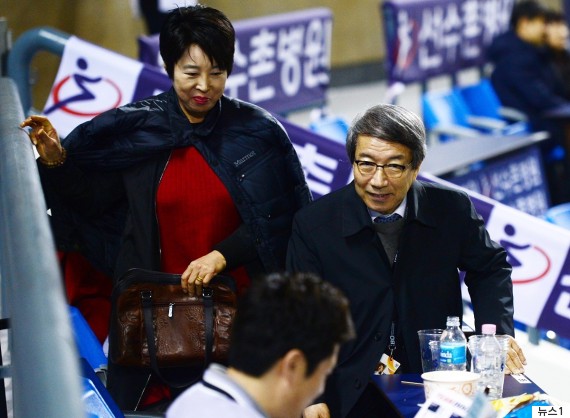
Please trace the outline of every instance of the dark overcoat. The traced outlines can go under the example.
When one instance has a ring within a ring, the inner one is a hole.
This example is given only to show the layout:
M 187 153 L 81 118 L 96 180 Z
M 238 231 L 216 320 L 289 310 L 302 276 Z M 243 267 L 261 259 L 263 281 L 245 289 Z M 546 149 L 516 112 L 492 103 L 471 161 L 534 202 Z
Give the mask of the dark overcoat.
M 447 315 L 462 316 L 461 271 L 465 272 L 465 283 L 468 287 L 474 310 L 477 330 L 484 323 L 495 323 L 499 333 L 514 334 L 511 270 L 505 250 L 490 239 L 483 220 L 478 214 L 466 193 L 430 183 L 415 181 L 407 195 L 407 208 L 394 265 L 391 267 L 364 203 L 357 194 L 353 183 L 319 199 L 298 212 L 294 218 L 293 231 L 288 247 L 287 266 L 289 270 L 314 272 L 341 289 L 349 299 L 357 333 L 357 339 L 344 345 L 340 352 L 338 365 L 328 381 L 323 400 L 329 405 L 333 417 L 344 417 L 354 405 L 367 383 L 388 343 L 392 319 L 397 316 L 397 344 L 404 345 L 408 359 L 400 359 L 404 371 L 421 373 L 421 362 L 417 329 L 444 328 Z

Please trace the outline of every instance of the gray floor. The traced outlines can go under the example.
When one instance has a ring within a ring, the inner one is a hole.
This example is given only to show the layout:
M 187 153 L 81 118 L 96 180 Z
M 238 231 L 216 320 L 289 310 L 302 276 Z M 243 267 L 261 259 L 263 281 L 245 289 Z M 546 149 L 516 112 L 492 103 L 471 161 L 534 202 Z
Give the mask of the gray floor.
M 552 396 L 562 401 L 570 402 L 570 351 L 546 341 L 541 341 L 539 345 L 530 344 L 527 334 L 523 332 L 517 332 L 516 338 L 523 349 L 528 361 L 525 374 L 532 380 Z M 357 115 L 372 105 L 384 102 L 389 102 L 392 92 L 388 91 L 386 82 L 375 82 L 366 84 L 329 89 L 328 106 L 331 115 L 343 117 L 348 123 Z M 419 86 L 412 86 L 399 93 L 396 103 L 405 107 L 421 115 L 420 96 L 421 92 Z M 311 120 L 311 111 L 302 111 L 289 115 L 290 120 L 307 128 Z M 430 83 L 430 89 L 442 88 L 449 85 L 449 81 L 443 78 Z M 464 83 L 477 79 L 478 75 L 473 72 L 465 72 L 461 76 Z

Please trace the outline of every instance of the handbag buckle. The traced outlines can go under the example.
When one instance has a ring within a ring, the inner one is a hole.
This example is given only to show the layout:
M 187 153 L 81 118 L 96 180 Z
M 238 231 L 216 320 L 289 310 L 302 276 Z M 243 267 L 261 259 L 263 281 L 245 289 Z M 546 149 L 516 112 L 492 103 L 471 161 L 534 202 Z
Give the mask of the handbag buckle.
M 202 291 L 202 296 L 205 298 L 211 298 L 213 295 L 213 288 L 209 287 L 203 286 Z
M 150 290 L 142 290 L 140 293 L 142 302 L 144 303 L 147 302 L 151 302 L 152 300 L 152 291 Z

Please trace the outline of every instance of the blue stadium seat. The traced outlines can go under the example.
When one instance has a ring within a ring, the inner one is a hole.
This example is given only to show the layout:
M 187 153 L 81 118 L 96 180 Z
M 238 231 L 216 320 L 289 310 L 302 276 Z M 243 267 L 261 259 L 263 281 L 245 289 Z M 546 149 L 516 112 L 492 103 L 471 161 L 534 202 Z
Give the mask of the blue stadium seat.
M 95 372 L 98 372 L 106 369 L 108 361 L 101 344 L 80 311 L 75 307 L 69 306 L 71 321 L 74 335 L 80 358 L 85 358 Z
M 94 372 L 90 365 L 85 358 L 80 358 L 83 386 L 83 396 L 82 398 L 87 418 L 157 418 L 164 417 L 163 413 L 152 412 L 148 411 L 122 411 L 113 399 L 99 378 Z
M 475 137 L 480 136 L 481 132 L 471 126 L 468 120 L 469 115 L 469 111 L 460 95 L 453 89 L 441 91 L 429 91 L 423 94 L 421 100 L 424 123 L 428 132 L 436 136 L 442 142 L 461 137 Z
M 340 143 L 345 144 L 349 126 L 347 122 L 341 117 L 329 115 L 323 110 L 312 116 L 312 121 L 309 126 L 310 130 L 318 134 Z
M 83 385 L 83 401 L 86 413 L 88 418 L 124 418 L 125 416 L 110 395 L 99 378 L 95 373 L 91 365 L 83 356 L 80 360 L 81 366 Z
M 506 135 L 529 134 L 532 130 L 529 125 L 525 114 L 516 109 L 508 107 L 504 107 L 501 103 L 489 79 L 483 78 L 478 83 L 465 86 L 460 86 L 456 88 L 459 93 L 472 114 L 477 116 L 500 119 L 506 122 L 500 133 Z M 563 161 L 565 157 L 565 151 L 563 147 L 559 145 L 552 149 L 546 157 L 546 163 Z
M 512 108 L 504 107 L 501 103 L 493 87 L 488 78 L 483 78 L 478 83 L 456 87 L 457 91 L 463 99 L 471 114 L 474 116 L 491 118 L 504 121 L 505 125 L 501 130 L 502 134 L 508 135 L 525 133 L 529 133 L 530 129 L 527 121 L 527 117 L 521 112 Z
M 546 220 L 551 223 L 555 224 L 567 229 L 570 229 L 570 203 L 564 203 L 552 207 L 548 209 L 545 215 Z
M 426 128 L 432 135 L 436 135 L 441 142 L 460 137 L 478 137 L 485 135 L 504 136 L 529 134 L 529 127 L 523 114 L 515 110 L 502 107 L 492 87 L 488 81 L 484 80 L 474 85 L 456 87 L 440 91 L 428 91 L 422 95 L 422 106 L 424 121 Z

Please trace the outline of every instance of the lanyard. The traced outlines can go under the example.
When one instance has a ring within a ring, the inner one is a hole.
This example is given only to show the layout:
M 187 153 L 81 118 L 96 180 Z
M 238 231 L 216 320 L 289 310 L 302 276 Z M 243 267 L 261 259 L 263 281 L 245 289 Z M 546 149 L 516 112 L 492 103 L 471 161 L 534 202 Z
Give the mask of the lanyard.
M 393 352 L 394 352 L 396 348 L 396 344 L 395 327 L 396 326 L 395 321 L 392 321 L 391 326 L 391 328 L 389 340 L 389 344 L 388 348 L 390 353 L 390 357 L 392 360 L 393 356 Z
M 206 387 L 210 389 L 218 392 L 225 396 L 231 400 L 235 402 L 236 402 L 235 398 L 226 391 L 214 385 L 209 383 L 204 380 L 202 380 L 201 383 Z
M 202 385 L 203 385 L 208 388 L 221 394 L 234 402 L 238 403 L 236 399 L 229 393 L 223 389 L 208 382 L 203 379 L 201 381 Z M 251 407 L 255 409 L 260 415 L 260 416 L 268 418 L 267 414 L 261 410 L 261 409 L 251 398 Z

